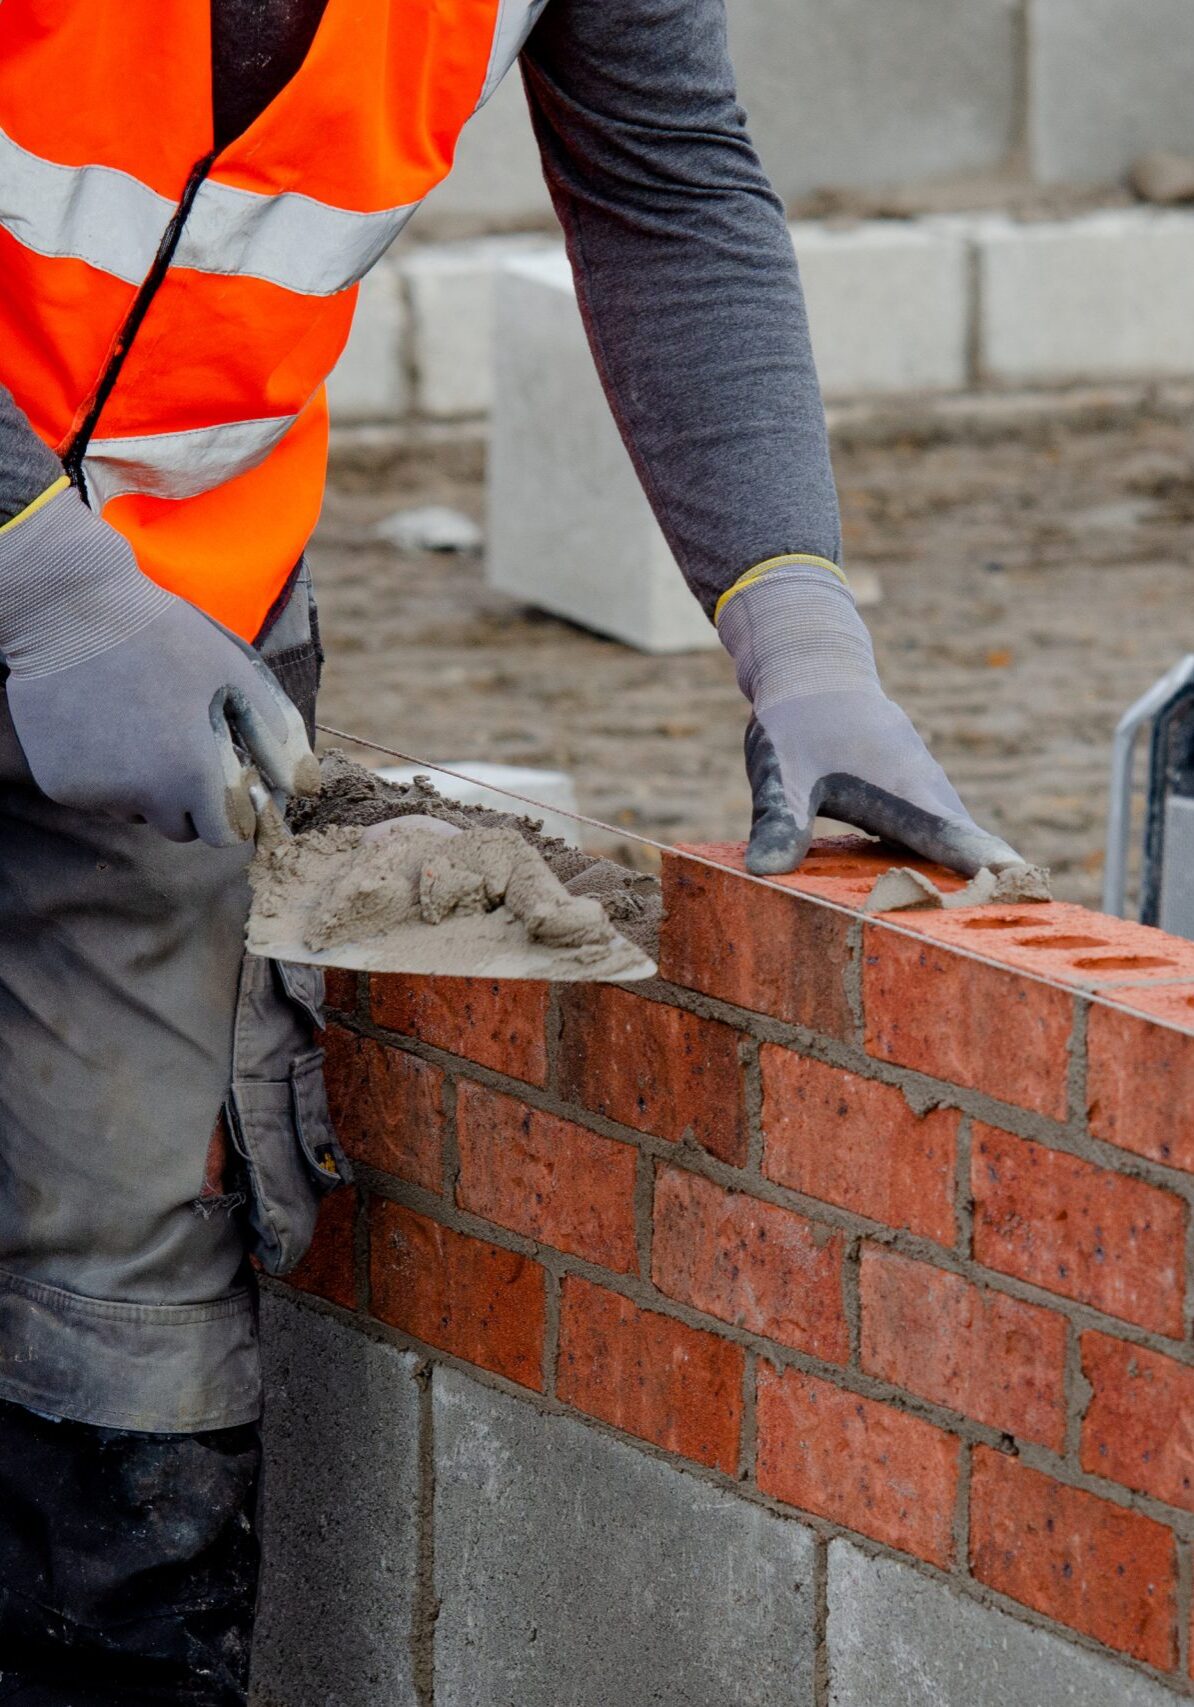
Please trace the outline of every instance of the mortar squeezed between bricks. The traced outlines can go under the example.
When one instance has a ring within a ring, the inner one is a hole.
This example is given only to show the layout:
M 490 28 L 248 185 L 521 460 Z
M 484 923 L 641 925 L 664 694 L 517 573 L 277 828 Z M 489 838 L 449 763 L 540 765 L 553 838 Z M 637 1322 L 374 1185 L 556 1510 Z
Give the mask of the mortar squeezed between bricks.
M 259 813 L 257 845 L 249 876 L 253 894 L 246 942 L 250 953 L 280 960 L 372 971 L 564 981 L 645 979 L 654 975 L 657 967 L 641 944 L 657 932 L 658 901 L 650 881 L 540 834 L 539 822 L 447 801 L 423 777 L 406 786 L 387 783 L 334 749 L 321 761 L 322 793 L 293 804 L 287 821 L 267 798 Z

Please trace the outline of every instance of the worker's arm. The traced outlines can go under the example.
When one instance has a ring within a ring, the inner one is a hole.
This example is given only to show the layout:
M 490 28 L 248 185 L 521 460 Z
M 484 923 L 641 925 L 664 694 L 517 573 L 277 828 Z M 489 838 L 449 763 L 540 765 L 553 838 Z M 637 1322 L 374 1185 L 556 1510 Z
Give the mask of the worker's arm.
M 318 789 L 318 771 L 298 713 L 251 648 L 142 574 L 124 538 L 88 509 L 8 393 L 0 390 L 0 647 L 9 711 L 31 774 L 44 793 L 62 804 L 147 821 L 174 840 L 200 837 L 216 846 L 251 837 L 256 819 L 231 737 L 233 728 L 270 785 L 287 794 Z
M 724 0 L 551 0 L 522 55 L 524 77 L 549 187 L 566 236 L 585 325 L 605 390 L 649 499 L 691 589 L 718 626 L 754 711 L 746 745 L 756 812 L 749 861 L 759 871 L 791 870 L 804 856 L 818 807 L 967 871 L 1016 860 L 1011 848 L 975 827 L 907 719 L 879 688 L 869 637 L 840 575 L 841 545 L 838 505 L 801 287 L 783 212 L 749 140 L 728 54 Z
M 9 391 L 0 384 L 0 525 L 14 518 L 29 506 L 38 496 L 63 475 L 63 469 L 58 459 L 37 434 Z

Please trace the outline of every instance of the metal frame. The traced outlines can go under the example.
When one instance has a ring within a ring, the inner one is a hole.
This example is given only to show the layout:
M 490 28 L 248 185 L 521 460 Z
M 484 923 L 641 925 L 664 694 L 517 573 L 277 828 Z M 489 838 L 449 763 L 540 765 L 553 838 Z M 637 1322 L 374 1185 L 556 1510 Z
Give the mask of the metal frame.
M 1194 655 L 1187 655 L 1125 712 L 1118 723 L 1113 740 L 1110 795 L 1108 809 L 1103 900 L 1103 910 L 1110 915 L 1123 916 L 1126 894 L 1128 859 L 1131 835 L 1132 769 L 1137 740 L 1142 729 L 1154 719 L 1177 693 L 1194 678 Z

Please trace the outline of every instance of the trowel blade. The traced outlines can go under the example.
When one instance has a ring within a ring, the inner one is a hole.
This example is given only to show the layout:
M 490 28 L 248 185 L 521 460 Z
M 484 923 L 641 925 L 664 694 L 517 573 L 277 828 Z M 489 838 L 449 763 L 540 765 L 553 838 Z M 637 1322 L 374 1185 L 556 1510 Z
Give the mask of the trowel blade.
M 472 919 L 451 917 L 435 925 L 418 922 L 404 923 L 366 941 L 339 943 L 329 950 L 313 951 L 298 937 L 280 935 L 278 919 L 259 916 L 255 904 L 250 913 L 246 938 L 247 952 L 264 958 L 335 968 L 415 975 L 461 976 L 465 965 L 469 976 L 495 979 L 519 979 L 564 982 L 641 980 L 657 975 L 656 964 L 634 944 L 617 932 L 608 943 L 569 949 L 529 942 L 521 925 L 503 905 L 486 918 L 491 932 L 497 926 L 497 940 L 478 944 Z M 373 842 L 417 828 L 450 839 L 460 831 L 439 819 L 411 814 L 399 820 L 386 820 L 365 830 L 363 840 Z
M 420 975 L 461 976 L 462 957 L 473 949 L 468 921 L 449 919 L 435 926 L 420 923 L 404 924 L 369 942 L 338 944 L 334 949 L 316 952 L 301 943 L 270 936 L 270 920 L 259 921 L 250 916 L 247 938 L 248 952 L 266 958 L 341 969 Z M 501 907 L 490 917 L 493 922 L 509 919 L 510 944 L 491 944 L 468 960 L 469 976 L 494 979 L 525 979 L 555 982 L 630 981 L 655 977 L 658 968 L 648 956 L 620 934 L 601 947 L 573 950 L 528 943 L 519 923 Z

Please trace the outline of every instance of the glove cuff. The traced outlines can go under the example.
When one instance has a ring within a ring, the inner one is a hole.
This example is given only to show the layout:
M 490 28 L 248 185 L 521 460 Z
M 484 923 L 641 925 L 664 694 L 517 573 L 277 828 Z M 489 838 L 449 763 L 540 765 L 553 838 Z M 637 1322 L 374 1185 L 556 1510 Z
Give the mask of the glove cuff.
M 125 538 L 91 512 L 73 489 L 58 482 L 0 531 L 0 650 L 14 678 L 41 676 L 72 667 L 113 648 L 152 622 L 174 598 L 143 575 Z
M 869 690 L 881 692 L 870 636 L 838 571 L 818 566 L 784 564 L 768 571 L 739 589 L 723 607 L 718 625 L 719 636 L 735 662 L 739 686 L 758 714 L 782 700 L 829 692 Z

